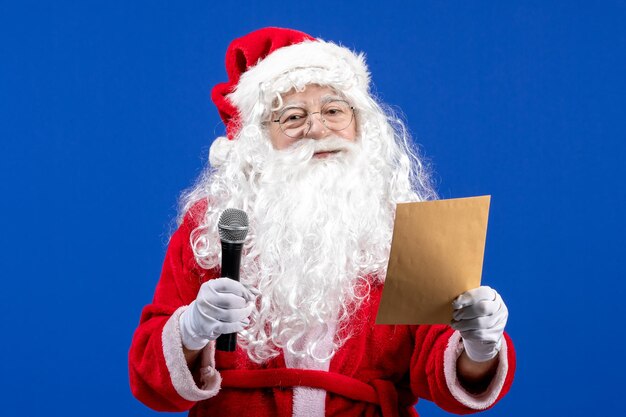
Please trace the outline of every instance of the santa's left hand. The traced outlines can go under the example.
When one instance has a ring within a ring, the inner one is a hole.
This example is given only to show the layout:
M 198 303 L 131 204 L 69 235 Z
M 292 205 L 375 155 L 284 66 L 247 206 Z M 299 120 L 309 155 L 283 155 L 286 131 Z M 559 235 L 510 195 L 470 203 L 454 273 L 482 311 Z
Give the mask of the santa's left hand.
M 465 350 L 470 359 L 477 362 L 485 362 L 495 357 L 500 349 L 504 330 L 508 316 L 508 310 L 500 295 L 493 289 L 487 286 L 482 286 L 465 292 L 456 298 L 452 304 L 454 309 L 451 327 L 460 332 L 463 339 Z

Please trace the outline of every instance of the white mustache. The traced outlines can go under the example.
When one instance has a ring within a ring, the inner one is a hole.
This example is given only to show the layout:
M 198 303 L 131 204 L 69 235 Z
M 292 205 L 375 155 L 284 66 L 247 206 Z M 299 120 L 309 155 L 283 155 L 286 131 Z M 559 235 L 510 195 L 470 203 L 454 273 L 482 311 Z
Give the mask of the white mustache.
M 359 146 L 355 143 L 337 136 L 333 136 L 328 138 L 320 140 L 321 139 L 315 139 L 303 138 L 290 147 L 286 152 L 305 156 L 311 158 L 315 153 L 344 151 L 349 152 L 355 151 Z
M 325 152 L 346 151 L 350 151 L 350 145 L 354 146 L 353 143 L 344 139 L 334 138 L 321 141 L 320 140 L 316 140 L 313 147 L 314 153 Z

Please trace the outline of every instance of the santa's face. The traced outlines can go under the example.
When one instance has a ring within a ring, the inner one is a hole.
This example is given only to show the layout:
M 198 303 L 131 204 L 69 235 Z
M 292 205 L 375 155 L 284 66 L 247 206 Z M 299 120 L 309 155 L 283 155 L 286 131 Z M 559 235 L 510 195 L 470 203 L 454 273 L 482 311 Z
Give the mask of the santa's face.
M 274 149 L 282 150 L 290 147 L 303 138 L 319 140 L 323 140 L 332 137 L 339 137 L 351 142 L 355 142 L 357 137 L 357 125 L 352 107 L 337 91 L 330 87 L 311 84 L 302 91 L 292 91 L 282 96 L 282 105 L 279 109 L 272 113 L 269 134 Z M 313 158 L 325 158 L 341 151 L 330 149 L 323 152 L 317 152 Z

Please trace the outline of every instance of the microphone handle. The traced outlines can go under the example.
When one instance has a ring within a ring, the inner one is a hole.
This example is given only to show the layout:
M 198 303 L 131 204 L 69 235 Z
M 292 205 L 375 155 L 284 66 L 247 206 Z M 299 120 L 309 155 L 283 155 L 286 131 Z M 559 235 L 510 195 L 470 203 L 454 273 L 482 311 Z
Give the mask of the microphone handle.
M 234 280 L 239 281 L 240 267 L 242 247 L 243 243 L 230 243 L 232 242 L 221 241 L 222 249 L 222 263 L 221 276 L 229 278 Z M 216 349 L 222 351 L 232 352 L 236 350 L 237 333 L 221 334 L 216 341 Z

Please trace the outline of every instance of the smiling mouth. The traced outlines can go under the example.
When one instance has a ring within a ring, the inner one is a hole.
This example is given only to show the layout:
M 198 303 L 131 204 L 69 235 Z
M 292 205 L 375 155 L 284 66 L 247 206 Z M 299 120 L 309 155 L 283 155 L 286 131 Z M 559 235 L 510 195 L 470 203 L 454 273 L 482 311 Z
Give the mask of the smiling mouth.
M 322 151 L 314 153 L 313 158 L 319 158 L 317 159 L 325 158 L 338 153 L 342 151 L 340 150 L 335 150 L 331 151 Z

